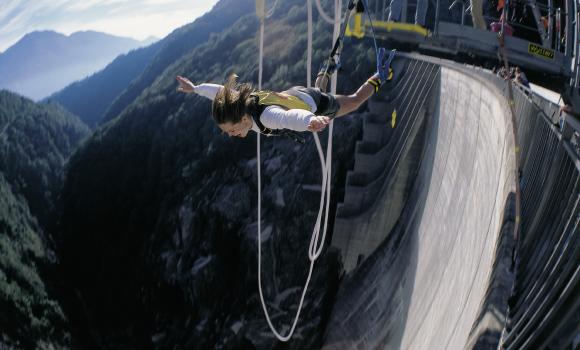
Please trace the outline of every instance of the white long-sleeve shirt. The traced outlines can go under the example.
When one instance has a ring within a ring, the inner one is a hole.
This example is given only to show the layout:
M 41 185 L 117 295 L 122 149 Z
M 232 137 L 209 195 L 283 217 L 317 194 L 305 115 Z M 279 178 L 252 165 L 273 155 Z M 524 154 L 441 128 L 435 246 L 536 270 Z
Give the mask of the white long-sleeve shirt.
M 299 91 L 291 90 L 284 92 L 295 96 L 307 103 L 310 107 L 310 111 L 299 109 L 292 109 L 288 110 L 276 105 L 266 107 L 260 117 L 261 123 L 268 128 L 273 129 L 288 129 L 298 131 L 307 131 L 310 120 L 313 117 L 316 110 L 316 104 L 310 95 Z M 209 99 L 214 100 L 216 95 L 223 86 L 216 84 L 205 83 L 195 86 L 194 92 Z M 253 121 L 252 130 L 256 132 L 260 132 L 258 126 Z

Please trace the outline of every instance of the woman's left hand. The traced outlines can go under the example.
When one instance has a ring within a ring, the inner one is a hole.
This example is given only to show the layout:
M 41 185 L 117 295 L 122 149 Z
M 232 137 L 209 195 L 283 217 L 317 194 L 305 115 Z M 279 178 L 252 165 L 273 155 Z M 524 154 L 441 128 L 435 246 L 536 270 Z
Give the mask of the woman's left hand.
M 329 124 L 330 120 L 330 118 L 325 116 L 315 116 L 310 119 L 310 122 L 308 126 L 308 130 L 312 132 L 318 132 L 324 130 L 325 126 Z
M 190 80 L 186 78 L 181 76 L 177 76 L 176 78 L 177 82 L 178 80 L 179 86 L 176 90 L 182 92 L 187 93 L 191 93 L 195 92 L 195 86 Z

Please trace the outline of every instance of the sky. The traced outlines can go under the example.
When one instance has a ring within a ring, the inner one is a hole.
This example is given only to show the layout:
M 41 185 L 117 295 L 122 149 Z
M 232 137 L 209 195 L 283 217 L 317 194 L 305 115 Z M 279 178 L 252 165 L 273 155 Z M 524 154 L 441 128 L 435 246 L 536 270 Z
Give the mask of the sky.
M 175 29 L 194 20 L 210 10 L 218 0 L 0 0 L 0 52 L 4 51 L 29 32 L 40 30 L 52 30 L 67 35 L 77 31 L 92 30 L 143 40 L 151 36 L 161 39 Z

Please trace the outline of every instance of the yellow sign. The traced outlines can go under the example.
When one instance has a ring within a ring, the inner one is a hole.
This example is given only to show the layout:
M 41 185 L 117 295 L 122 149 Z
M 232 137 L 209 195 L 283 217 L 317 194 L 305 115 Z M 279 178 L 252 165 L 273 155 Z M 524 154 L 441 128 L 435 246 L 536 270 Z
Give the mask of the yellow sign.
M 553 50 L 547 49 L 535 44 L 531 43 L 529 43 L 528 48 L 528 52 L 531 54 L 542 57 L 548 59 L 553 60 L 555 55 Z

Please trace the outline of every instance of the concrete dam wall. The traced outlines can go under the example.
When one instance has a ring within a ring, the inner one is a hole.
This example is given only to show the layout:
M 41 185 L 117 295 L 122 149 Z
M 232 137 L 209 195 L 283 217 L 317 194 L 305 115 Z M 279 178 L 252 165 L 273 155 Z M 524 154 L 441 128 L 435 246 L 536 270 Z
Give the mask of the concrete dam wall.
M 358 146 L 354 169 L 347 180 L 344 204 L 338 208 L 332 245 L 341 250 L 347 274 L 343 280 L 326 332 L 324 349 L 456 349 L 484 347 L 496 343 L 502 332 L 512 278 L 509 271 L 511 260 L 516 163 L 512 120 L 509 107 L 500 89 L 484 74 L 459 65 L 442 61 L 400 57 L 395 66 L 396 78 L 391 89 L 370 105 L 370 115 L 365 122 L 365 136 Z M 395 127 L 391 125 L 393 111 L 397 111 Z

